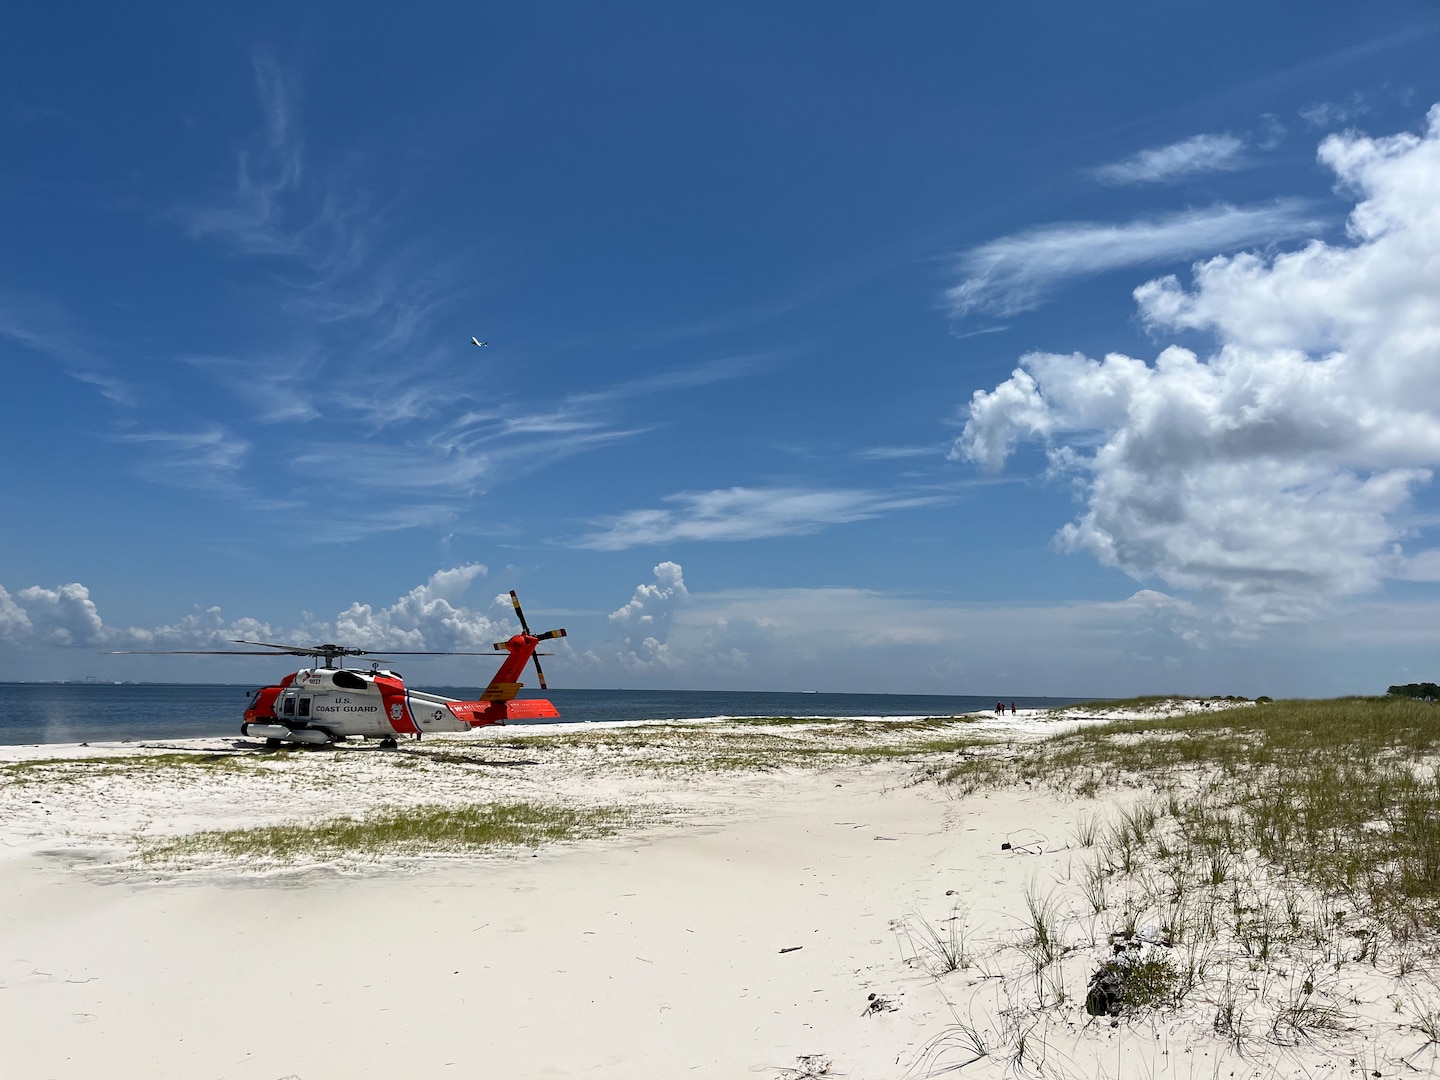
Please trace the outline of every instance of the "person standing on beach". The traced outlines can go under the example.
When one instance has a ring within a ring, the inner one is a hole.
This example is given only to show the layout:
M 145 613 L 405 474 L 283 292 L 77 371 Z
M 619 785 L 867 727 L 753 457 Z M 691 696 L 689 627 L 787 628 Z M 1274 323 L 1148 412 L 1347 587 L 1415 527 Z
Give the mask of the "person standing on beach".
M 1010 704 L 1010 711 L 1011 715 L 1016 715 L 1017 711 L 1016 703 L 1013 700 Z

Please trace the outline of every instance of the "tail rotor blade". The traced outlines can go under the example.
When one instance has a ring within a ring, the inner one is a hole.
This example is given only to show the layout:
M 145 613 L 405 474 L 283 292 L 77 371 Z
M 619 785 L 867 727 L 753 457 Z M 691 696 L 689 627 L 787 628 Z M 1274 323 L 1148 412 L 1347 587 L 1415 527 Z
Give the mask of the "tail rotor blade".
M 540 663 L 538 654 L 532 654 L 532 659 L 539 678 L 540 688 L 543 690 L 548 690 L 543 670 Z
M 537 635 L 537 641 L 549 640 L 567 636 L 567 631 L 564 629 L 556 629 Z
M 515 591 L 511 589 L 510 594 L 512 604 L 522 627 L 522 631 L 528 636 L 530 635 L 528 624 L 526 620 L 517 595 Z

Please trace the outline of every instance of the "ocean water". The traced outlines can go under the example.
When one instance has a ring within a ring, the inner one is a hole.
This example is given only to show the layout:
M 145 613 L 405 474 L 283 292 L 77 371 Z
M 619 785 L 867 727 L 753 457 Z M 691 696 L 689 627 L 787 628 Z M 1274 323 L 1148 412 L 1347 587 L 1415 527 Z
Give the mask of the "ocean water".
M 131 685 L 28 684 L 0 683 L 0 745 L 237 736 L 252 685 L 141 684 Z M 686 719 L 720 716 L 874 716 L 949 715 L 993 709 L 996 699 L 969 696 L 633 690 L 555 690 L 544 693 L 561 711 L 561 722 Z M 1020 708 L 1052 708 L 1076 702 L 1076 698 L 1015 697 Z M 423 687 L 462 700 L 478 698 L 481 687 Z

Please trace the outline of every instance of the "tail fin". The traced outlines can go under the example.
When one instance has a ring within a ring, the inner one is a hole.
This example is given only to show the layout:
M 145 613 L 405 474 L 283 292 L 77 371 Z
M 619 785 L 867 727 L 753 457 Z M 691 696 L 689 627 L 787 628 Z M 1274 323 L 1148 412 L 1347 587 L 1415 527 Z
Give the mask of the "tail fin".
M 541 686 L 545 689 L 545 680 L 535 651 L 540 642 L 566 636 L 565 629 L 553 630 L 537 635 L 531 633 L 516 595 L 512 590 L 511 598 L 523 630 L 506 641 L 495 643 L 494 648 L 508 654 L 477 702 L 454 703 L 451 707 L 457 716 L 474 726 L 502 723 L 507 719 L 538 719 L 559 717 L 559 712 L 550 701 L 542 699 L 517 700 L 518 691 L 525 685 L 519 680 L 527 663 L 534 661 Z

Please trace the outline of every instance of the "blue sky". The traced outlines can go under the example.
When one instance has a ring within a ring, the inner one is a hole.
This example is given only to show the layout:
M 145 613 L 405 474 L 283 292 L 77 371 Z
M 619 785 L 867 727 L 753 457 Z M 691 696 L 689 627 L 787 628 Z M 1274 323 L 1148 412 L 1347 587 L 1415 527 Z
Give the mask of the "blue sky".
M 1440 223 L 1440 13 L 1428 2 L 1360 5 L 625 5 L 251 5 L 242 10 L 18 7 L 0 49 L 0 353 L 8 391 L 0 562 L 0 678 L 265 679 L 263 662 L 103 656 L 104 649 L 209 647 L 251 634 L 397 648 L 465 648 L 513 629 L 496 597 L 517 588 L 534 622 L 572 632 L 548 669 L 556 685 L 1080 695 L 1167 691 L 1328 695 L 1434 676 L 1440 624 L 1434 481 L 1440 441 Z M 416 682 L 476 681 L 468 660 L 411 664 Z

